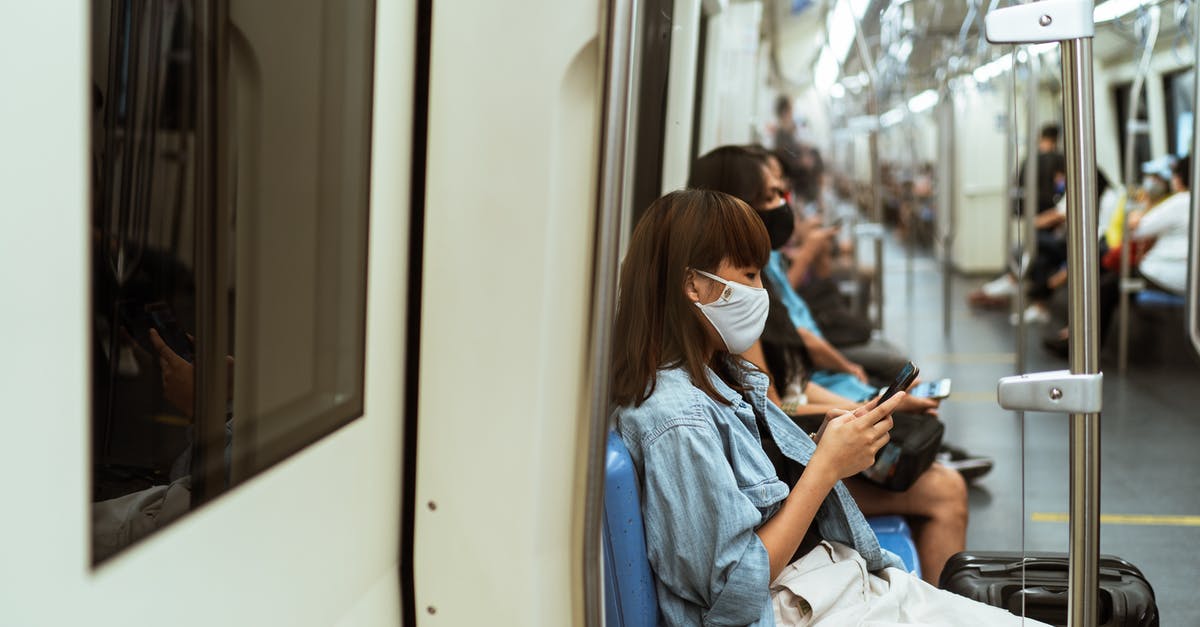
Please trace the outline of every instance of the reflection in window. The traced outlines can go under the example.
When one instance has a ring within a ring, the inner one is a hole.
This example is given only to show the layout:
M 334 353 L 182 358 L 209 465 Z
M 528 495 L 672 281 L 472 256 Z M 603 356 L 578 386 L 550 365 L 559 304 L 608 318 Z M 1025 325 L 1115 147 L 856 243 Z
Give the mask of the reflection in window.
M 100 561 L 362 414 L 374 2 L 363 0 L 94 0 L 92 49 L 93 301 L 93 558 Z
M 1127 83 L 1113 88 L 1112 92 L 1116 107 L 1118 130 L 1117 134 L 1121 159 L 1120 163 L 1124 164 L 1128 147 L 1127 125 L 1130 119 L 1129 102 L 1132 91 L 1132 84 Z M 1138 173 L 1141 164 L 1152 159 L 1149 133 L 1144 132 L 1135 133 L 1134 148 L 1134 162 L 1139 165 Z M 1148 125 L 1146 87 L 1144 83 L 1139 96 L 1137 113 L 1133 119 Z

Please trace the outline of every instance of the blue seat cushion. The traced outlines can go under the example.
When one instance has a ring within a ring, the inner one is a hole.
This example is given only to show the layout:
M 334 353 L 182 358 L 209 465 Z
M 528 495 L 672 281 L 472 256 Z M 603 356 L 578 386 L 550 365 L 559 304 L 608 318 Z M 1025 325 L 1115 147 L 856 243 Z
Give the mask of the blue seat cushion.
M 1135 298 L 1136 304 L 1140 306 L 1171 307 L 1183 307 L 1186 303 L 1185 298 L 1183 296 L 1155 290 L 1143 290 L 1136 293 Z
M 881 547 L 898 555 L 903 561 L 908 571 L 920 577 L 921 571 L 919 559 L 910 528 L 904 518 L 900 516 L 880 516 L 869 518 L 868 522 L 877 535 Z
M 615 431 L 610 431 L 607 440 L 605 464 L 605 506 L 603 531 L 605 586 L 606 623 L 608 627 L 655 627 L 658 622 L 658 607 L 655 589 L 655 580 L 648 561 L 640 506 L 639 485 L 632 459 L 622 441 Z

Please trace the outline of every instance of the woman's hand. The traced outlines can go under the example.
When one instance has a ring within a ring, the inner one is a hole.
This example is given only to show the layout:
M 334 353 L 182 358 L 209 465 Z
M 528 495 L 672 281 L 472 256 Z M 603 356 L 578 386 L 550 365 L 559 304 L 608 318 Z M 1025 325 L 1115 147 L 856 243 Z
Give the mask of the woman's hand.
M 191 417 L 194 409 L 194 394 L 195 378 L 193 366 L 177 354 L 161 339 L 156 330 L 151 329 L 149 333 L 151 343 L 158 354 L 159 365 L 162 376 L 162 383 L 164 398 L 182 412 L 186 417 Z
M 851 412 L 829 411 L 816 439 L 820 442 L 809 464 L 809 468 L 828 473 L 837 480 L 852 476 L 868 468 L 874 463 L 876 454 L 890 439 L 889 433 L 893 425 L 891 414 L 908 395 L 904 393 L 898 393 L 882 405 L 876 399 Z
M 860 381 L 864 383 L 868 383 L 868 377 L 864 368 L 859 364 L 848 361 L 845 367 L 845 372 L 852 375 Z
M 936 399 L 914 397 L 906 394 L 904 400 L 895 410 L 907 413 L 919 414 L 924 413 L 936 416 L 940 401 Z

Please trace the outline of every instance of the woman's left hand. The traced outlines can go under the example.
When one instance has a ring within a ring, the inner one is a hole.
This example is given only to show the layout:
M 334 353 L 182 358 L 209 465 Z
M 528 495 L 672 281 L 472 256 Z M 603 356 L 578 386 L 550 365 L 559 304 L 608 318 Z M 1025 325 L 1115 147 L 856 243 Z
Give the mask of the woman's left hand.
M 897 411 L 908 413 L 920 414 L 923 413 L 936 416 L 941 402 L 935 399 L 914 397 L 910 395 L 906 395 L 897 408 Z

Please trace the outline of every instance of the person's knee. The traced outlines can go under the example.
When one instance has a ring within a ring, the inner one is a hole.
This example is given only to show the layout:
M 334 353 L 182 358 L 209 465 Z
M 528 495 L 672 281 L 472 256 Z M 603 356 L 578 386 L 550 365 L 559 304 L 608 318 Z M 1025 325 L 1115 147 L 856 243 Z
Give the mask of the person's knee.
M 933 464 L 927 472 L 929 484 L 927 491 L 931 509 L 930 514 L 938 518 L 962 521 L 965 525 L 969 512 L 967 497 L 968 491 L 966 482 L 959 472 L 940 464 Z

